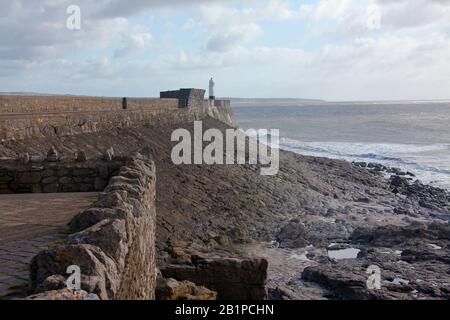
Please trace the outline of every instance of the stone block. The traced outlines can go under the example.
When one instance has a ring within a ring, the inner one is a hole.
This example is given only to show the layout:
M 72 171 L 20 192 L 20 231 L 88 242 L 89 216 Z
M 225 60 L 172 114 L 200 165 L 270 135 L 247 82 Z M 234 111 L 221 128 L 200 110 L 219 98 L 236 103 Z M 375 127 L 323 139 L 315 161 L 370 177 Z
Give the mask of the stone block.
M 44 193 L 57 193 L 59 190 L 59 184 L 55 183 L 52 184 L 44 185 L 43 190 Z
M 101 178 L 97 177 L 95 180 L 94 185 L 95 190 L 98 191 L 103 191 L 106 187 L 108 183 L 107 181 Z
M 41 180 L 42 179 L 41 174 L 40 172 L 23 172 L 25 173 L 21 173 L 17 174 L 16 179 L 19 184 L 32 184 L 39 183 Z
M 95 191 L 94 188 L 94 186 L 90 184 L 80 184 L 79 187 L 79 191 L 82 192 L 90 192 Z
M 51 177 L 56 176 L 56 171 L 51 169 L 47 169 L 45 170 L 41 173 L 41 174 L 43 178 L 47 177 Z
M 57 150 L 53 147 L 52 148 L 51 147 L 47 153 L 47 158 L 45 159 L 49 162 L 55 162 L 59 160 L 59 154 Z
M 32 184 L 31 191 L 33 193 L 42 193 L 42 186 L 39 184 L 34 184 L 33 186 Z
M 218 300 L 224 300 L 230 299 L 237 300 L 263 300 L 267 298 L 267 293 L 265 287 L 267 275 L 268 262 L 264 259 L 244 259 L 210 258 L 195 257 L 192 257 L 193 266 L 187 265 L 170 265 L 161 269 L 162 275 L 166 278 L 173 278 L 179 281 L 191 281 L 197 285 L 201 285 L 218 292 Z
M 213 300 L 217 300 L 217 292 L 213 291 L 201 286 L 198 286 L 193 283 L 188 281 L 184 281 L 180 282 L 174 279 L 170 279 L 158 278 L 156 290 L 156 300 L 171 300 L 175 301 L 180 300 L 186 301 L 193 300 L 198 301 Z
M 79 150 L 76 154 L 76 161 L 79 162 L 86 162 L 87 160 L 87 156 L 85 151 L 83 150 Z
M 72 183 L 72 178 L 66 176 L 64 177 L 59 178 L 59 183 L 64 184 L 68 184 Z
M 78 184 L 68 183 L 70 184 L 65 184 L 61 186 L 61 188 L 62 192 L 76 192 L 80 191 L 80 188 Z
M 59 168 L 57 173 L 58 177 L 68 176 L 70 174 L 70 170 L 67 168 Z
M 87 168 L 77 168 L 73 169 L 73 176 L 88 176 L 94 173 L 95 171 L 93 169 Z
M 45 184 L 50 184 L 58 182 L 58 178 L 54 176 L 49 176 L 47 177 L 42 179 L 42 183 Z

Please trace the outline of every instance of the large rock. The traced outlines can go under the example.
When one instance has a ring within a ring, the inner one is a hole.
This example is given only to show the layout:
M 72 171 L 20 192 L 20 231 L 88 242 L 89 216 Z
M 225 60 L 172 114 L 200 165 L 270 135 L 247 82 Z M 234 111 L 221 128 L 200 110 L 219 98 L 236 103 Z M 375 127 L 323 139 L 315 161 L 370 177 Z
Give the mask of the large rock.
M 180 282 L 174 279 L 158 278 L 157 284 L 156 291 L 155 295 L 157 300 L 217 300 L 217 292 L 213 291 L 201 286 L 198 286 L 193 283 L 189 281 L 184 281 Z
M 56 290 L 44 292 L 29 296 L 24 300 L 99 300 L 99 297 L 97 295 L 90 293 L 85 292 L 87 291 L 75 291 L 68 289 L 62 289 L 56 291 Z
M 425 224 L 418 223 L 406 226 L 392 226 L 394 225 L 372 228 L 357 228 L 353 233 L 351 238 L 354 243 L 367 244 L 374 246 L 380 246 L 391 247 L 397 245 L 404 245 L 413 242 L 423 242 L 424 240 L 433 241 L 446 240 L 450 239 L 450 227 L 448 224 L 438 223 Z
M 108 299 L 115 296 L 119 289 L 120 279 L 121 275 L 118 270 L 115 262 L 107 256 L 97 247 L 86 245 L 66 245 L 43 251 L 33 258 L 30 267 L 31 291 L 36 292 L 38 288 L 46 288 L 42 284 L 51 276 L 59 276 L 66 275 L 67 268 L 72 265 L 76 265 L 80 267 L 81 273 L 81 288 L 88 292 L 97 294 L 102 299 Z
M 277 236 L 277 240 L 280 244 L 280 248 L 302 248 L 308 246 L 307 236 L 307 232 L 304 226 L 298 219 L 294 219 L 281 228 L 281 229 Z
M 170 265 L 161 269 L 162 275 L 166 278 L 173 278 L 179 281 L 187 280 L 199 285 L 215 290 L 218 294 L 218 299 L 223 300 L 231 299 L 236 300 L 262 300 L 267 298 L 266 285 L 268 262 L 264 259 L 245 259 L 223 258 L 206 258 L 193 256 L 192 261 L 193 265 Z

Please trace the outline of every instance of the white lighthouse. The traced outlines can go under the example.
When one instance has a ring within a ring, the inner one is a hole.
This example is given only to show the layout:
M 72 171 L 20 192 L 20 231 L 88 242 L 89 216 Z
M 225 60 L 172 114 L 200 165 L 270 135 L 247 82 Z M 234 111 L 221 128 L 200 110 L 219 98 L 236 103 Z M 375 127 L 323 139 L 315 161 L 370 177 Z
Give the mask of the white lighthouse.
M 210 81 L 209 82 L 209 99 L 211 100 L 215 100 L 215 83 L 213 78 L 211 77 Z

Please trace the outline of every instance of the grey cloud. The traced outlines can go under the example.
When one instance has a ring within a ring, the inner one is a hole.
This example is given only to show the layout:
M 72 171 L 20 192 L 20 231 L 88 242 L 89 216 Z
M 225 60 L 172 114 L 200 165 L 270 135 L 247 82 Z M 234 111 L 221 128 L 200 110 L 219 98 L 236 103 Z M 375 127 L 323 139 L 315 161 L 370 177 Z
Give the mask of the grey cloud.
M 99 10 L 98 14 L 101 16 L 110 17 L 127 17 L 153 9 L 162 8 L 186 7 L 190 7 L 203 4 L 210 4 L 216 2 L 222 2 L 226 3 L 231 1 L 219 0 L 130 0 L 126 1 L 120 0 L 107 0 L 104 4 L 103 8 Z

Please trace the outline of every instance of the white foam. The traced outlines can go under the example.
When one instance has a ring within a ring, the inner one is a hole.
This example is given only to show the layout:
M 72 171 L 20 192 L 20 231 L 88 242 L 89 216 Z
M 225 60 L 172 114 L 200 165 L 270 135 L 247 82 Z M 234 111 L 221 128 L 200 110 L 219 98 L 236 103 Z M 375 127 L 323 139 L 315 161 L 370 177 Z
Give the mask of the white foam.
M 396 144 L 333 142 L 305 142 L 287 138 L 282 138 L 280 141 L 281 148 L 301 154 L 309 156 L 324 157 L 349 161 L 362 162 L 369 162 L 379 163 L 388 167 L 398 167 L 405 171 L 413 172 L 419 180 L 424 183 L 431 184 L 438 187 L 450 189 L 450 145 L 446 144 Z

